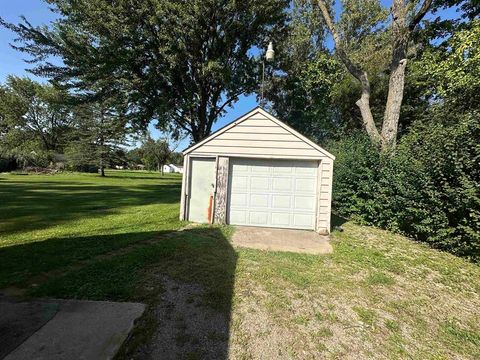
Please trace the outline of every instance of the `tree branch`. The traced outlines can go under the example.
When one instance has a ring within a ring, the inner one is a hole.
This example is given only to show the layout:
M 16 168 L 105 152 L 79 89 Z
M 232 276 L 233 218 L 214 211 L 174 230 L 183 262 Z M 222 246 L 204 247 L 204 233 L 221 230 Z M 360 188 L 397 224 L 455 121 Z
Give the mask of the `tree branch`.
M 355 104 L 360 108 L 363 121 L 367 132 L 371 139 L 376 143 L 380 143 L 380 135 L 374 121 L 369 102 L 371 91 L 367 73 L 357 65 L 352 62 L 344 50 L 340 36 L 331 17 L 327 7 L 323 0 L 318 0 L 318 4 L 326 24 L 333 37 L 335 45 L 336 52 L 340 59 L 346 67 L 350 74 L 354 76 L 360 83 L 362 88 L 362 94 L 360 99 Z
M 423 4 L 422 5 L 411 21 L 408 26 L 410 31 L 413 31 L 415 28 L 420 22 L 422 20 L 429 10 L 432 4 L 433 0 L 424 0 Z
M 323 0 L 318 0 L 318 4 L 321 10 L 324 19 L 328 28 L 331 33 L 334 40 L 335 46 L 336 51 L 341 60 L 347 68 L 350 73 L 360 81 L 362 81 L 361 78 L 364 74 L 364 71 L 358 66 L 351 61 L 345 52 L 343 48 L 341 40 L 336 28 L 333 22 L 327 7 Z

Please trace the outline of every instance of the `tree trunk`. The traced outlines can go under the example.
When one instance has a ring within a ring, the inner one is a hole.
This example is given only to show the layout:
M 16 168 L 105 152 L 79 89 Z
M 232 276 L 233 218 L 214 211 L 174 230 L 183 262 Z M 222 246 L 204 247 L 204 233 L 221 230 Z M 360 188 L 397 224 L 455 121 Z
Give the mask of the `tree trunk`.
M 412 2 L 407 4 L 406 0 L 393 0 L 392 11 L 392 23 L 393 49 L 390 70 L 389 88 L 383 121 L 382 129 L 380 134 L 375 124 L 370 106 L 370 86 L 367 75 L 357 64 L 353 63 L 343 48 L 340 34 L 338 33 L 326 2 L 322 0 L 318 0 L 318 4 L 325 22 L 333 37 L 337 54 L 349 72 L 362 84 L 362 97 L 355 103 L 360 109 L 365 128 L 372 142 L 381 145 L 382 151 L 395 148 L 401 107 L 403 101 L 405 78 L 405 71 L 407 63 L 407 58 L 408 41 L 411 33 L 424 17 L 431 7 L 433 0 L 424 0 L 417 12 L 413 14 L 408 13 L 414 9 Z
M 370 84 L 367 73 L 350 59 L 344 50 L 340 36 L 331 17 L 325 2 L 321 0 L 318 0 L 318 4 L 328 28 L 332 34 L 335 45 L 336 53 L 351 75 L 352 75 L 360 82 L 362 89 L 361 98 L 356 103 L 361 112 L 362 118 L 366 131 L 373 143 L 378 144 L 381 142 L 380 135 L 376 126 L 374 120 L 370 105 L 370 92 L 371 94 Z
M 100 115 L 100 166 L 101 176 L 105 178 L 105 170 L 104 172 L 105 167 L 104 163 L 105 147 L 104 149 L 105 144 L 104 131 L 103 133 L 104 127 L 104 111 L 102 107 Z
M 401 106 L 403 101 L 405 76 L 405 71 L 407 60 L 405 59 L 401 59 L 392 71 L 389 82 L 388 96 L 384 116 L 381 136 L 382 142 L 382 149 L 385 150 L 395 147 L 398 130 L 398 122 L 399 122 Z
M 398 124 L 400 116 L 401 106 L 403 101 L 405 78 L 405 71 L 407 63 L 407 54 L 408 40 L 410 33 L 406 23 L 407 9 L 403 0 L 394 0 L 392 11 L 393 20 L 392 24 L 393 38 L 393 49 L 389 83 L 388 93 L 383 122 L 381 136 L 382 141 L 381 144 L 383 150 L 391 149 L 395 147 L 398 130 Z
M 362 118 L 366 131 L 373 143 L 379 144 L 381 140 L 380 135 L 375 124 L 373 116 L 370 105 L 370 85 L 368 80 L 366 72 L 362 77 L 365 81 L 361 81 L 362 87 L 362 94 L 360 99 L 356 103 L 360 110 Z

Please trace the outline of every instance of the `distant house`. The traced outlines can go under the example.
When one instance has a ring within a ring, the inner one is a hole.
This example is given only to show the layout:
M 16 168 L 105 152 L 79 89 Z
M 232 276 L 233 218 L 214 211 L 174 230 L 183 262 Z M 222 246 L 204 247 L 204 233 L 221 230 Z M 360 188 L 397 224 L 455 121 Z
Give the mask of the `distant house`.
M 183 166 L 173 165 L 173 164 L 171 165 L 175 171 L 173 172 L 178 173 L 183 173 Z
M 163 169 L 164 173 L 183 173 L 183 166 L 179 166 L 172 164 L 167 164 L 163 166 Z

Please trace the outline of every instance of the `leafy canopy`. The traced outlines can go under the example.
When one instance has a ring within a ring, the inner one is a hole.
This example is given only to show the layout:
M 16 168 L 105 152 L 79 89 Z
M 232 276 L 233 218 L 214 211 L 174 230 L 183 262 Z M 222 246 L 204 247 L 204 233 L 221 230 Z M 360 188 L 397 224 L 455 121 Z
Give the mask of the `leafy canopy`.
M 262 47 L 267 40 L 280 34 L 286 18 L 287 0 L 240 1 L 232 0 L 122 0 L 118 1 L 102 0 L 48 0 L 59 18 L 47 26 L 34 27 L 25 19 L 18 25 L 1 22 L 19 35 L 15 49 L 31 54 L 35 66 L 31 72 L 49 78 L 87 99 L 100 100 L 115 98 L 117 102 L 127 108 L 130 118 L 143 124 L 157 118 L 160 128 L 169 128 L 176 133 L 187 132 L 195 142 L 208 135 L 214 122 L 226 107 L 234 103 L 240 94 L 249 93 L 256 89 L 258 71 L 257 60 L 250 52 L 254 46 Z M 63 62 L 60 66 L 48 61 L 51 56 L 60 58 Z

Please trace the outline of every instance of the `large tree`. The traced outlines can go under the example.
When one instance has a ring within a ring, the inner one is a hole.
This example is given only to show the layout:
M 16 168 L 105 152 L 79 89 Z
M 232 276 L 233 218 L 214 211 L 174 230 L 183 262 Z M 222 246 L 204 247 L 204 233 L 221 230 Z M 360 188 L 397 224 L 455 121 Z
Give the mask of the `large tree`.
M 258 63 L 250 51 L 256 46 L 263 46 L 267 40 L 279 35 L 284 24 L 288 0 L 239 1 L 233 0 L 124 0 L 120 1 L 100 0 L 47 0 L 59 18 L 47 26 L 34 27 L 24 18 L 20 24 L 10 24 L 0 19 L 0 23 L 17 33 L 18 41 L 13 45 L 16 49 L 30 54 L 36 66 L 31 70 L 34 74 L 45 76 L 85 97 L 96 101 L 114 97 L 127 104 L 129 108 L 129 116 L 144 123 L 156 118 L 164 127 L 169 126 L 177 135 L 181 132 L 187 132 L 196 143 L 210 133 L 212 125 L 226 107 L 233 104 L 241 94 L 249 93 L 257 89 Z M 52 57 L 59 57 L 63 63 L 48 61 Z M 94 87 L 103 91 L 90 91 Z
M 25 160 L 32 154 L 41 155 L 48 161 L 48 156 L 54 153 L 61 153 L 65 146 L 67 137 L 73 120 L 68 102 L 68 94 L 49 84 L 41 84 L 30 79 L 12 76 L 8 76 L 4 85 L 0 85 L 0 151 L 6 155 Z
M 169 142 L 167 138 L 160 138 L 156 140 L 148 136 L 143 142 L 141 148 L 143 155 L 143 160 L 149 169 L 155 169 L 160 172 L 163 177 L 164 174 L 164 167 L 170 159 L 172 153 Z
M 99 168 L 101 176 L 105 176 L 105 169 L 109 164 L 119 160 L 119 154 L 123 153 L 122 148 L 127 142 L 127 136 L 131 128 L 127 127 L 126 117 L 122 110 L 117 108 L 111 104 L 103 102 L 101 103 L 92 103 L 76 106 L 73 112 L 75 120 L 71 138 L 65 152 L 68 165 L 72 168 L 83 171 L 89 168 Z
M 358 46 L 362 46 L 363 24 L 369 24 L 371 29 L 381 25 L 381 19 L 371 19 L 364 9 L 381 7 L 379 0 L 360 1 L 356 0 L 345 0 L 342 16 L 344 25 L 341 32 L 332 15 L 332 9 L 325 0 L 317 0 L 318 4 L 327 27 L 332 35 L 334 41 L 336 53 L 350 74 L 357 79 L 361 86 L 361 95 L 356 104 L 360 110 L 364 126 L 370 138 L 384 149 L 394 148 L 396 142 L 400 112 L 404 94 L 405 78 L 405 71 L 407 63 L 407 53 L 413 33 L 427 13 L 431 10 L 433 0 L 418 1 L 414 0 L 392 0 L 392 5 L 390 9 L 391 20 L 387 25 L 387 32 L 390 38 L 389 73 L 388 91 L 381 129 L 377 128 L 370 104 L 371 90 L 369 75 L 359 62 L 353 59 L 348 50 L 350 40 L 345 35 L 353 33 Z

